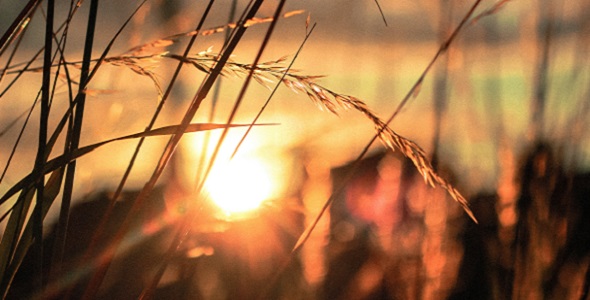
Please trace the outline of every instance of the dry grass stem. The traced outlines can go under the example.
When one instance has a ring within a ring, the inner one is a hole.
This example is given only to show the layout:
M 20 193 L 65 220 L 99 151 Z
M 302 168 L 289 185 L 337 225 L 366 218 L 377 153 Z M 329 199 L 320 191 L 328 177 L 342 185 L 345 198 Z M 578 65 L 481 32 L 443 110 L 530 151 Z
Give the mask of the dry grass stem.
M 235 29 L 239 24 L 235 23 L 231 23 L 219 26 L 198 31 L 195 30 L 172 35 L 138 46 L 134 47 L 126 52 L 135 55 L 148 52 L 156 48 L 161 48 L 169 46 L 173 44 L 182 38 L 198 35 L 206 36 L 226 31 L 228 29 Z M 244 27 L 248 27 L 259 24 L 268 23 L 273 21 L 273 17 L 269 17 L 259 18 L 255 17 L 245 21 L 243 25 Z M 282 18 L 289 18 L 304 13 L 304 10 L 295 10 L 282 14 Z
M 471 20 L 470 24 L 472 25 L 476 23 L 481 19 L 485 17 L 490 16 L 497 13 L 498 12 L 503 8 L 505 4 L 506 4 L 511 0 L 499 0 L 492 6 L 481 13 L 477 15 Z

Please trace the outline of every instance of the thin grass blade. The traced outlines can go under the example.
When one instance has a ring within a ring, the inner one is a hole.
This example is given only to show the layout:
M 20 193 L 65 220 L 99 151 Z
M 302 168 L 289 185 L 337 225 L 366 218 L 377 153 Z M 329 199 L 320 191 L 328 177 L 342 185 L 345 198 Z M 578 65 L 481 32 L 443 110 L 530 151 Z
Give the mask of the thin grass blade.
M 105 145 L 118 141 L 154 136 L 163 136 L 176 134 L 181 125 L 174 125 L 155 129 L 150 131 L 138 133 L 116 138 L 79 148 L 71 154 L 60 155 L 48 161 L 47 162 L 43 173 L 44 175 L 54 171 L 64 166 L 70 162 L 83 156 Z M 203 131 L 226 128 L 248 127 L 252 124 L 230 124 L 192 123 L 185 130 L 186 133 Z M 8 190 L 0 199 L 0 205 L 4 204 L 9 199 L 24 188 L 32 185 L 31 181 L 35 178 L 31 172 L 10 188 Z M 255 124 L 255 126 L 263 126 L 278 125 L 278 123 L 263 123 L 259 124 Z
M 28 23 L 29 17 L 41 1 L 39 0 L 29 0 L 21 12 L 6 31 L 0 39 L 0 56 L 3 54 L 6 48 L 18 35 L 24 28 Z
M 27 223 L 19 239 L 13 241 L 11 258 L 5 270 L 2 274 L 2 280 L 0 284 L 0 291 L 4 292 L 1 299 L 5 298 L 13 279 L 28 251 L 34 241 L 33 232 L 34 226 L 33 221 L 31 218 Z M 41 208 L 42 214 L 42 218 L 44 219 L 55 199 L 59 193 L 63 176 L 63 168 L 52 173 L 49 179 L 47 180 L 43 203 Z M 26 195 L 26 199 L 17 203 L 22 203 L 30 205 L 35 191 L 32 188 Z M 25 218 L 21 218 L 20 228 L 22 228 Z

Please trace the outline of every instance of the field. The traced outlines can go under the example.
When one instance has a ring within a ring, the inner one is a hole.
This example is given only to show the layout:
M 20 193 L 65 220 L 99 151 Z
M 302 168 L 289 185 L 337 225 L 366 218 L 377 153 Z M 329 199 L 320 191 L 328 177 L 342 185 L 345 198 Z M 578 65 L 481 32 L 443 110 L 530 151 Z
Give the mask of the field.
M 590 201 L 590 164 L 587 125 L 589 111 L 588 1 L 480 1 L 394 1 L 174 0 L 108 1 L 0 0 L 0 167 L 0 292 L 10 299 L 588 299 L 590 290 Z

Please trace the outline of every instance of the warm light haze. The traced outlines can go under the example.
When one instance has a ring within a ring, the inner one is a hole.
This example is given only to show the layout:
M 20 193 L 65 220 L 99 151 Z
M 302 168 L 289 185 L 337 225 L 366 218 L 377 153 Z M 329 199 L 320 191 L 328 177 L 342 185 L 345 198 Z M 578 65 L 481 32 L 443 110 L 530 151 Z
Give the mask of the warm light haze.
M 167 0 L 113 1 L 0 0 L 0 299 L 406 299 L 410 300 L 505 299 L 590 299 L 590 130 L 590 1 L 428 0 L 405 1 Z
M 275 189 L 274 184 L 268 168 L 262 160 L 255 158 L 237 158 L 232 160 L 219 163 L 214 169 L 208 178 L 205 187 L 213 202 L 228 215 L 239 213 L 248 212 L 257 209 L 263 202 L 271 197 Z

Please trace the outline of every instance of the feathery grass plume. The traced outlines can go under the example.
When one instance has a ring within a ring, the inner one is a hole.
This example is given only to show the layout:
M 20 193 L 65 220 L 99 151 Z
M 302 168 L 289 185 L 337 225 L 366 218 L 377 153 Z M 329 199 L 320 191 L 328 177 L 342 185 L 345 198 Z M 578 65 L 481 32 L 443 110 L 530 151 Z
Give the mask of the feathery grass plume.
M 164 37 L 157 40 L 134 47 L 125 52 L 132 55 L 138 55 L 144 53 L 149 53 L 149 50 L 168 47 L 168 46 L 172 45 L 182 38 L 198 35 L 206 36 L 226 31 L 228 29 L 233 29 L 237 27 L 238 23 L 228 23 L 228 24 L 201 30 L 195 30 L 176 34 Z M 245 21 L 242 27 L 248 27 L 259 24 L 268 23 L 273 21 L 273 17 L 256 18 L 256 17 Z M 304 13 L 304 10 L 295 10 L 282 14 L 282 18 L 289 18 Z
M 153 54 L 153 50 L 165 48 L 174 44 L 182 38 L 200 35 L 205 36 L 223 32 L 227 29 L 233 29 L 237 27 L 237 23 L 229 23 L 224 25 L 202 30 L 195 30 L 172 35 L 129 49 L 123 55 L 106 58 L 103 61 L 115 66 L 122 66 L 130 68 L 132 71 L 140 75 L 146 76 L 152 81 L 158 92 L 159 100 L 164 95 L 159 80 L 153 70 L 154 66 L 159 62 L 159 58 L 167 54 L 167 52 L 162 52 L 158 54 Z M 42 67 L 28 68 L 33 63 L 34 59 L 26 64 L 23 69 L 17 69 L 22 63 L 13 65 L 0 70 L 4 74 L 11 74 L 15 73 L 20 74 L 24 72 L 42 72 Z M 256 18 L 257 17 L 246 20 L 242 27 L 249 27 L 255 25 L 272 22 L 274 17 Z M 282 14 L 282 18 L 289 18 L 304 13 L 304 10 L 294 10 Z M 81 68 L 81 62 L 63 62 L 63 64 L 71 64 L 78 68 Z M 201 69 L 201 71 L 208 72 L 211 68 Z M 201 68 L 201 64 L 194 64 L 196 68 Z M 77 82 L 69 80 L 70 83 L 80 84 Z M 182 56 L 176 56 L 176 58 L 182 58 Z M 95 62 L 98 60 L 94 59 L 91 61 Z
M 241 76 L 253 70 L 253 77 L 256 81 L 265 86 L 274 79 L 278 80 L 282 79 L 282 83 L 296 93 L 300 92 L 307 95 L 316 105 L 337 115 L 339 108 L 356 110 L 361 113 L 371 121 L 379 133 L 379 138 L 386 147 L 393 151 L 398 151 L 411 160 L 426 182 L 433 187 L 440 186 L 446 190 L 452 198 L 458 202 L 469 216 L 474 220 L 476 219 L 469 207 L 466 200 L 457 189 L 436 173 L 425 153 L 418 144 L 396 133 L 361 100 L 355 97 L 335 92 L 317 83 L 317 79 L 325 77 L 321 75 L 306 75 L 298 74 L 299 70 L 288 69 L 280 64 L 286 61 L 286 56 L 279 59 L 260 63 L 255 66 L 244 64 L 229 60 L 220 74 L 227 76 L 229 74 Z M 193 65 L 199 70 L 208 73 L 214 65 L 217 55 L 208 50 L 186 58 L 185 62 Z M 164 53 L 163 57 L 181 60 L 180 56 Z
M 159 60 L 159 57 L 164 54 L 150 56 L 150 59 L 143 59 L 139 57 L 127 56 L 121 56 L 110 58 L 105 59 L 105 62 L 115 66 L 119 66 L 128 67 L 132 71 L 139 75 L 146 76 L 152 81 L 157 91 L 158 95 L 158 99 L 161 99 L 163 95 L 163 90 L 159 81 L 156 75 L 153 70 Z M 146 62 L 149 64 L 141 64 L 141 62 Z
M 287 65 L 282 75 L 278 80 L 280 81 L 275 84 L 267 98 L 265 102 L 260 108 L 253 120 L 252 118 L 251 124 L 246 131 L 234 149 L 230 159 L 234 158 L 241 146 L 250 132 L 254 124 L 258 123 L 258 120 L 267 107 L 276 92 L 287 75 L 291 69 L 295 61 L 301 52 L 308 39 L 311 35 L 315 28 L 316 24 L 314 23 L 310 29 L 309 25 L 310 19 L 310 14 L 307 18 L 305 24 L 306 32 L 305 36 L 298 49 L 293 56 L 291 60 Z
M 398 134 L 392 129 L 374 113 L 370 110 L 366 104 L 361 100 L 352 96 L 338 94 L 312 82 L 309 85 L 309 89 L 314 92 L 308 94 L 312 100 L 321 105 L 325 105 L 328 110 L 333 111 L 336 106 L 355 109 L 360 112 L 372 121 L 379 134 L 379 138 L 386 147 L 393 151 L 400 151 L 403 155 L 411 160 L 420 174 L 431 187 L 440 186 L 446 190 L 452 198 L 458 202 L 469 216 L 475 221 L 476 219 L 468 205 L 467 201 L 456 188 L 436 173 L 425 153 L 418 144 Z M 327 95 L 333 96 L 334 102 L 329 99 Z
M 296 93 L 302 93 L 306 95 L 321 109 L 325 109 L 337 115 L 339 108 L 356 110 L 372 121 L 379 134 L 380 140 L 390 149 L 394 151 L 398 150 L 412 161 L 426 182 L 432 187 L 441 186 L 459 203 L 470 217 L 475 220 L 474 216 L 469 208 L 466 200 L 457 189 L 436 173 L 423 150 L 415 143 L 396 133 L 361 100 L 355 97 L 338 93 L 318 84 L 316 80 L 326 76 L 320 75 L 301 75 L 299 70 L 289 69 L 281 64 L 288 58 L 285 56 L 278 59 L 260 63 L 255 66 L 234 61 L 229 58 L 221 72 L 222 77 L 233 75 L 239 77 L 247 75 L 252 71 L 253 77 L 258 83 L 266 87 L 275 80 L 280 80 L 286 86 Z M 195 55 L 184 57 L 174 54 L 164 53 L 133 57 L 114 57 L 104 60 L 113 64 L 133 67 L 145 60 L 151 60 L 157 58 L 169 58 L 190 64 L 200 71 L 209 73 L 215 65 L 218 55 L 210 48 Z
M 296 93 L 302 93 L 306 95 L 321 109 L 325 109 L 337 115 L 339 109 L 354 109 L 360 112 L 372 121 L 379 134 L 380 140 L 391 150 L 398 150 L 412 161 L 427 183 L 433 187 L 437 185 L 442 187 L 460 204 L 471 218 L 475 219 L 464 197 L 449 183 L 436 173 L 428 160 L 424 151 L 415 143 L 398 134 L 390 128 L 361 100 L 352 96 L 337 93 L 317 83 L 317 79 L 326 77 L 322 75 L 307 75 L 299 74 L 299 70 L 289 69 L 281 64 L 288 58 L 285 56 L 278 59 L 259 63 L 255 67 L 249 64 L 241 63 L 228 59 L 220 74 L 224 76 L 232 76 L 243 77 L 253 71 L 252 76 L 258 83 L 266 87 L 275 80 L 280 80 L 286 86 Z M 160 39 L 131 49 L 124 55 L 105 58 L 103 62 L 118 66 L 128 67 L 137 74 L 149 77 L 153 82 L 161 99 L 162 91 L 159 82 L 151 67 L 164 58 L 180 61 L 191 65 L 200 71 L 209 74 L 216 64 L 219 55 L 213 52 L 211 48 L 186 57 L 166 52 L 151 54 L 144 53 L 150 48 L 167 47 L 180 37 L 198 35 L 198 31 L 191 32 L 179 34 Z M 270 22 L 272 18 L 249 19 L 249 25 Z M 202 34 L 216 32 L 222 32 L 223 30 L 210 29 L 199 32 Z M 282 15 L 288 17 L 302 13 L 304 11 L 295 11 Z M 504 0 L 493 6 L 496 10 L 508 0 Z M 233 28 L 231 23 L 224 27 Z M 483 17 L 491 13 L 479 15 Z M 419 89 L 414 90 L 415 94 Z

